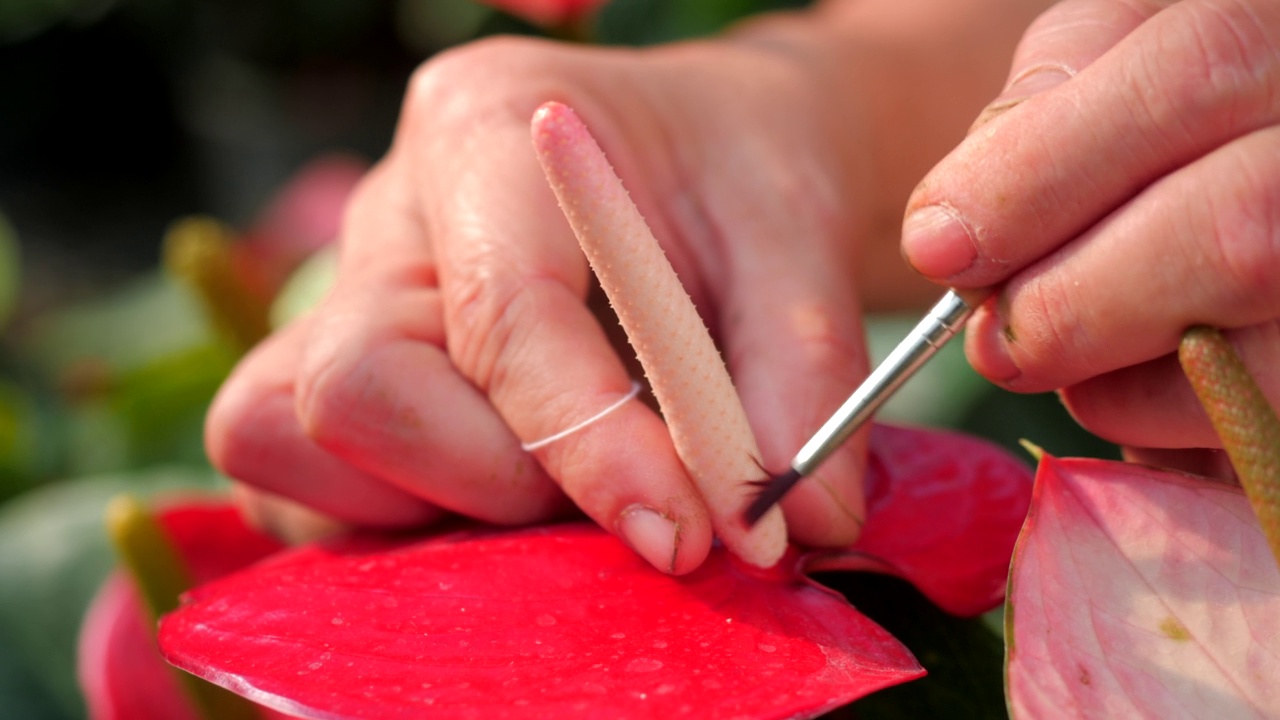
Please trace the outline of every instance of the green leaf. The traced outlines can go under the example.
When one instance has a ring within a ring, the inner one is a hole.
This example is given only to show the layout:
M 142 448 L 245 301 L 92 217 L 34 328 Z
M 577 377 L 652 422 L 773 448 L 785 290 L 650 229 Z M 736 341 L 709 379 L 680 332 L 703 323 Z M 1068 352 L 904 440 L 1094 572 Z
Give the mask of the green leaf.
M 163 464 L 203 465 L 207 463 L 202 441 L 204 417 L 215 393 L 234 365 L 237 353 L 227 346 L 213 343 L 172 353 L 126 371 L 105 375 L 99 387 L 72 398 L 75 402 L 63 411 L 66 417 L 65 472 L 75 475 L 121 472 Z
M 158 274 L 141 277 L 90 304 L 77 305 L 49 313 L 36 319 L 32 340 L 25 348 L 34 362 L 60 375 L 70 367 L 87 359 L 100 363 L 111 371 L 124 371 L 195 346 L 207 345 L 214 337 L 197 302 L 185 288 Z
M 928 673 L 924 678 L 878 692 L 829 715 L 833 719 L 888 720 L 944 717 L 952 720 L 1000 718 L 1006 715 L 1003 681 L 1004 644 L 982 617 L 964 619 L 948 615 L 935 606 L 909 584 L 896 578 L 866 573 L 820 576 L 817 580 L 845 594 L 853 605 L 894 635 L 912 651 Z
M 110 398 L 111 408 L 124 423 L 127 433 L 129 467 L 135 467 L 164 462 L 202 463 L 206 460 L 203 445 L 203 423 L 208 407 L 216 392 L 235 364 L 238 354 L 228 346 L 218 343 L 210 343 L 158 358 L 121 376 Z
M 396 31 L 400 39 L 412 49 L 425 55 L 453 45 L 459 44 L 476 36 L 484 22 L 493 14 L 493 9 L 473 0 L 399 0 L 395 3 Z
M 21 269 L 21 262 L 18 242 L 13 228 L 4 214 L 0 212 L 0 327 L 3 327 L 11 316 L 19 296 Z
M 597 25 L 597 32 L 601 41 L 608 44 L 644 45 L 709 35 L 721 30 L 730 23 L 756 13 L 772 10 L 800 7 L 810 4 L 804 0 L 701 0 L 697 2 L 686 0 L 611 0 L 602 9 Z
M 334 283 L 337 276 L 338 256 L 337 249 L 332 247 L 316 251 L 292 273 L 276 297 L 270 310 L 270 320 L 274 328 L 282 327 L 314 307 L 322 300 Z
M 0 376 L 0 503 L 10 497 L 33 487 L 48 474 L 57 461 L 57 448 L 55 423 L 47 404 L 27 387 Z
M 32 674 L 22 654 L 0 637 L 0 705 L 7 717 L 20 718 L 24 720 L 75 720 L 80 716 L 70 714 L 53 699 Z

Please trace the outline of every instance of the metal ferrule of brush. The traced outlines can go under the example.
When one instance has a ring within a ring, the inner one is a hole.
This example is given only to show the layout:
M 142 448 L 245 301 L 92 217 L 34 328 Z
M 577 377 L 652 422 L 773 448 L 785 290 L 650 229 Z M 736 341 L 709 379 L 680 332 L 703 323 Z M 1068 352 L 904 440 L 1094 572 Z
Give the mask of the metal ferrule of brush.
M 810 474 L 855 431 L 868 420 L 912 374 L 958 332 L 973 311 L 972 307 L 953 291 L 949 291 L 866 379 L 838 410 L 799 451 L 790 466 L 803 477 Z

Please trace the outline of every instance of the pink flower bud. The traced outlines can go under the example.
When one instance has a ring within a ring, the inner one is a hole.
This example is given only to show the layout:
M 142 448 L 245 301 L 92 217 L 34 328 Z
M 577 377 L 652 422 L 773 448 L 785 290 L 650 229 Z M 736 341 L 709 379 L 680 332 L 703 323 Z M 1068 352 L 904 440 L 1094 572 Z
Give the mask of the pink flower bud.
M 584 18 L 604 4 L 606 0 L 480 0 L 486 4 L 544 27 L 562 26 Z

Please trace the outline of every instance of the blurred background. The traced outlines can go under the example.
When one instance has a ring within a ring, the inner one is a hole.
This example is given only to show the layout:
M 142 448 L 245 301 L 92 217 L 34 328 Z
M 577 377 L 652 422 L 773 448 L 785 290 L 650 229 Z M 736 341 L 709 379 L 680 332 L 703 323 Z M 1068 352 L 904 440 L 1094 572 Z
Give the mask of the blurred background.
M 145 496 L 177 489 L 221 487 L 201 451 L 201 423 L 209 399 L 242 352 L 322 287 L 329 267 L 324 258 L 347 189 L 389 144 L 407 78 L 419 63 L 443 48 L 495 33 L 547 34 L 547 30 L 473 0 L 0 0 L 0 716 L 53 720 L 85 717 L 74 675 L 75 639 L 84 608 L 113 563 L 101 526 L 105 500 L 124 489 Z M 1025 436 L 1058 455 L 1116 456 L 1115 450 L 1076 429 L 1053 396 L 1018 397 L 996 391 L 972 373 L 955 347 L 893 401 L 887 419 L 960 428 L 1012 447 Z M 644 44 L 707 34 L 748 13 L 806 3 L 778 0 L 611 0 L 590 29 L 601 43 Z M 915 319 L 885 316 L 871 322 L 873 352 L 883 355 Z

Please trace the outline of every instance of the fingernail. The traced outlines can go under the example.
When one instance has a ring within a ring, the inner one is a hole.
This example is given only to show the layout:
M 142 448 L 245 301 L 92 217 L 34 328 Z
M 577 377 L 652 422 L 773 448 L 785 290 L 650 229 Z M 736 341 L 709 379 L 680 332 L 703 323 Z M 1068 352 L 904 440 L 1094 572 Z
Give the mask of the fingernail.
M 1006 97 L 1030 97 L 1051 89 L 1069 80 L 1075 73 L 1065 66 L 1056 64 L 1034 66 L 1025 70 L 1016 76 L 1002 95 Z
M 982 111 L 970 128 L 969 133 L 1030 98 L 1056 87 L 1071 78 L 1074 74 L 1070 69 L 1060 65 L 1040 65 L 1029 68 L 1018 75 L 1000 95 Z
M 971 233 L 951 209 L 940 205 L 930 205 L 912 212 L 904 222 L 902 241 L 902 251 L 910 265 L 926 277 L 942 280 L 950 278 L 969 268 L 977 258 L 977 248 Z
M 1022 372 L 1013 359 L 1009 346 L 1013 341 L 1013 335 L 1011 330 L 1006 328 L 1001 331 L 992 344 L 992 352 L 988 362 L 989 377 L 999 382 L 1008 383 L 1020 376 Z
M 1003 318 L 1003 313 L 997 311 L 990 302 L 978 308 L 970 322 L 967 332 L 971 334 L 971 357 L 975 369 L 992 381 L 999 383 L 1008 383 L 1021 375 L 1021 370 L 1013 360 L 1009 347 L 1016 339 L 1012 328 Z
M 674 571 L 677 549 L 678 528 L 676 524 L 651 508 L 638 505 L 632 505 L 623 511 L 616 522 L 616 527 L 619 533 L 632 549 L 657 568 L 669 574 Z

